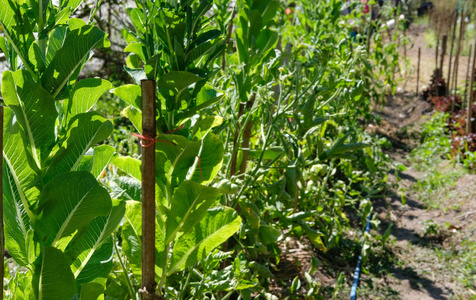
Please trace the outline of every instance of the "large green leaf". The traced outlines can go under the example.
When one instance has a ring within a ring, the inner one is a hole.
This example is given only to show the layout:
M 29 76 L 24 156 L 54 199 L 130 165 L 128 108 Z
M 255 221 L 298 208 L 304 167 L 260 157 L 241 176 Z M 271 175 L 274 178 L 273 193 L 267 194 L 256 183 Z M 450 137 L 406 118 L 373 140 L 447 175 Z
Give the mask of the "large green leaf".
M 123 218 L 125 211 L 125 202 L 120 202 L 118 205 L 114 206 L 107 217 L 101 216 L 94 219 L 89 225 L 85 233 L 73 242 L 72 246 L 67 249 L 66 254 L 74 261 L 72 265 L 72 270 L 79 284 L 90 281 L 98 277 L 106 277 L 112 266 L 112 255 L 113 247 L 111 235 Z
M 101 174 L 110 163 L 114 160 L 116 156 L 115 152 L 115 148 L 109 145 L 101 145 L 94 148 L 91 156 L 90 152 L 92 151 L 87 152 L 83 157 L 76 171 L 88 171 L 95 176 L 98 180 L 100 178 Z
M 114 165 L 133 177 L 140 181 L 142 180 L 141 177 L 141 161 L 137 159 L 131 157 L 123 156 L 124 157 L 119 157 L 114 160 L 113 163 Z
M 28 52 L 32 43 L 36 40 L 35 39 L 29 17 L 25 9 L 20 9 L 20 5 L 17 1 L 5 0 L 0 0 L 0 24 L 3 28 L 3 32 L 13 49 L 20 58 L 24 65 L 33 76 L 34 74 L 32 70 L 34 66 L 28 61 Z
M 87 112 L 89 113 L 80 114 L 74 117 L 71 121 L 64 141 L 61 145 L 61 147 L 56 153 L 52 160 L 45 177 L 45 182 L 47 182 L 57 175 L 77 169 L 83 157 L 90 148 L 94 146 L 99 142 L 105 139 L 112 133 L 113 127 L 111 122 L 107 120 L 102 116 L 95 112 Z
M 204 79 L 192 73 L 183 71 L 171 71 L 161 77 L 157 84 L 159 91 L 162 95 L 167 101 L 167 109 L 174 109 L 176 105 L 179 108 L 178 101 L 184 90 L 188 88 L 191 85 Z
M 186 232 L 193 228 L 204 216 L 209 208 L 216 200 L 219 194 L 218 189 L 204 186 L 196 182 L 190 181 L 184 181 L 179 185 L 174 194 L 171 204 L 170 211 L 167 216 L 167 223 L 166 227 L 167 231 L 166 239 L 166 243 L 171 242 L 174 237 L 180 232 Z
M 112 92 L 114 94 L 124 101 L 128 104 L 131 105 L 140 111 L 141 111 L 142 107 L 141 92 L 141 87 L 138 85 L 134 85 L 130 84 L 128 85 L 124 85 L 114 89 Z
M 223 143 L 220 138 L 216 134 L 209 133 L 200 141 L 196 141 L 196 143 L 201 144 L 199 151 L 197 154 L 200 159 L 197 162 L 193 175 L 191 178 L 193 181 L 200 182 L 204 184 L 211 182 L 216 176 L 221 168 L 224 155 L 224 150 Z
M 6 104 L 12 109 L 25 134 L 25 138 L 29 144 L 26 148 L 31 149 L 31 154 L 37 165 L 39 170 L 41 167 L 41 163 L 49 154 L 53 146 L 55 139 L 55 134 L 54 130 L 57 113 L 53 99 L 50 94 L 34 81 L 30 74 L 23 70 L 20 70 L 15 72 L 5 71 L 3 75 L 2 93 Z
M 68 261 L 63 252 L 53 247 L 45 247 L 43 254 L 37 265 L 33 279 L 33 282 L 35 290 L 36 298 L 40 300 L 71 300 L 76 293 L 73 274 L 70 269 Z
M 174 188 L 187 178 L 205 184 L 211 181 L 217 174 L 221 166 L 224 152 L 222 142 L 216 135 L 209 133 L 203 140 L 193 141 L 189 141 L 184 137 L 176 135 L 160 135 L 158 139 L 175 143 L 156 143 L 156 177 L 162 188 Z
M 115 158 L 116 156 L 114 147 L 107 145 L 101 145 L 94 148 L 90 173 L 97 179 L 101 176 L 101 174 L 106 168 Z
M 142 112 L 133 106 L 131 105 L 129 106 L 128 106 L 122 110 L 121 115 L 129 119 L 138 132 L 142 132 Z
M 80 293 L 79 300 L 97 300 L 104 292 L 104 286 L 101 284 L 97 282 L 88 282 L 90 283 L 83 284 L 81 287 L 81 291 Z
M 105 240 L 90 251 L 81 255 L 74 263 L 72 266 L 72 270 L 76 278 L 76 282 L 77 286 L 90 282 L 99 278 L 106 279 L 112 270 L 113 264 L 113 239 L 109 234 Z
M 127 201 L 126 211 L 125 216 L 125 222 L 122 228 L 123 241 L 122 248 L 128 259 L 130 267 L 134 275 L 139 276 L 141 275 L 141 252 L 142 247 L 141 238 L 142 230 L 141 203 L 137 201 Z
M 76 232 L 83 233 L 91 221 L 98 216 L 107 216 L 110 212 L 112 205 L 110 197 L 107 191 L 99 185 L 94 176 L 88 172 L 82 171 L 64 173 L 50 182 L 43 188 L 38 207 L 39 215 L 35 224 L 35 232 L 46 245 L 50 245 L 57 246 L 62 238 L 71 238 Z
M 55 56 L 56 52 L 63 46 L 66 36 L 67 32 L 67 27 L 65 26 L 61 26 L 57 28 L 56 28 L 50 36 L 48 40 L 48 43 L 46 55 L 46 63 L 48 66 Z
M 4 205 L 4 213 L 6 242 L 6 247 L 9 251 L 17 263 L 25 266 L 32 262 L 29 258 L 29 247 L 30 239 L 27 234 L 30 229 L 30 222 L 34 215 L 30 209 L 30 205 L 37 201 L 39 194 L 39 190 L 34 186 L 38 179 L 38 173 L 31 168 L 28 159 L 20 131 L 22 130 L 13 113 L 10 109 L 4 108 L 4 134 L 3 157 L 4 161 L 3 168 L 4 175 L 3 180 L 4 193 L 3 197 Z
M 226 207 L 217 207 L 209 209 L 204 217 L 193 229 L 179 237 L 174 247 L 170 265 L 167 274 L 171 274 L 184 268 L 192 266 L 210 253 L 215 248 L 224 242 L 236 232 L 241 227 L 241 219 L 233 209 Z
M 89 111 L 97 101 L 103 93 L 112 88 L 112 84 L 108 81 L 103 79 L 97 78 L 88 78 L 75 83 L 72 89 L 71 94 L 69 99 L 65 100 L 64 105 L 67 109 L 67 114 L 66 125 L 70 119 L 76 115 Z
M 46 69 L 41 78 L 41 82 L 43 87 L 47 88 L 50 93 L 56 98 L 67 84 L 75 72 L 80 68 L 84 61 L 89 55 L 91 50 L 97 46 L 109 46 L 109 43 L 105 39 L 106 34 L 94 26 L 86 25 L 69 32 L 66 36 L 65 40 L 61 49 L 59 49 L 49 65 Z

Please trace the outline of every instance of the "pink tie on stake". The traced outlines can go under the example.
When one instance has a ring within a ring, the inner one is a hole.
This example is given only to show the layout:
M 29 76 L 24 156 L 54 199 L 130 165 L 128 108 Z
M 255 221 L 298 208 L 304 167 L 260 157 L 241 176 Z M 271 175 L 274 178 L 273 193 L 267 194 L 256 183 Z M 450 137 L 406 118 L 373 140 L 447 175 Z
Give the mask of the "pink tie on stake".
M 173 144 L 175 147 L 177 144 L 171 141 L 161 140 L 153 138 L 146 137 L 142 135 L 134 133 L 130 133 L 133 135 L 140 138 L 141 139 L 140 143 L 142 147 L 149 147 L 156 143 L 157 142 L 161 142 Z M 143 141 L 145 140 L 151 142 L 148 144 L 144 144 Z
M 370 12 L 370 9 L 368 4 L 368 0 L 361 0 L 361 3 L 366 3 L 364 4 L 363 13 L 365 13 L 366 14 Z
M 149 147 L 153 145 L 157 142 L 160 142 L 169 143 L 175 146 L 177 146 L 176 142 L 171 141 L 161 140 L 153 138 L 146 137 L 142 135 L 134 133 L 131 133 L 132 135 L 140 138 L 141 139 L 140 143 L 142 147 Z M 200 178 L 200 182 L 204 181 L 203 180 L 202 177 L 201 160 L 200 156 L 197 155 L 198 161 L 198 165 Z M 178 128 L 165 133 L 166 134 L 170 134 L 177 131 L 182 129 L 183 128 L 185 124 Z M 144 144 L 143 141 L 145 140 L 151 142 L 148 144 Z

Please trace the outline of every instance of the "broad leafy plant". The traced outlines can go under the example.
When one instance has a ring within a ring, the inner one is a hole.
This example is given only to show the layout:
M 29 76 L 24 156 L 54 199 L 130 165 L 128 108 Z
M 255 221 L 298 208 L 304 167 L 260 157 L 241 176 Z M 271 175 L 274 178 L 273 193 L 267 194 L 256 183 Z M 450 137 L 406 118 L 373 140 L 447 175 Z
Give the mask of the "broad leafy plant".
M 59 6 L 47 1 L 13 1 L 1 0 L 0 22 L 4 35 L 0 37 L 0 47 L 5 54 L 10 70 L 3 73 L 1 90 L 5 105 L 3 159 L 6 246 L 16 263 L 28 270 L 25 275 L 31 283 L 28 287 L 22 285 L 20 276 L 15 276 L 9 284 L 12 299 L 95 299 L 104 292 L 106 279 L 112 267 L 113 244 L 111 234 L 120 222 L 125 212 L 125 204 L 112 201 L 107 191 L 99 184 L 98 180 L 102 172 L 115 156 L 115 149 L 109 146 L 95 146 L 110 135 L 113 129 L 111 123 L 91 109 L 101 95 L 112 87 L 108 81 L 96 78 L 78 80 L 78 75 L 95 48 L 110 46 L 105 33 L 82 20 L 69 17 L 82 1 L 60 1 Z
M 220 31 L 209 26 L 210 18 L 205 15 L 212 6 L 212 1 L 183 1 L 172 4 L 167 1 L 136 1 L 137 7 L 126 11 L 134 25 L 123 32 L 129 44 L 124 50 L 131 53 L 127 60 L 127 70 L 136 81 L 146 78 L 157 81 L 157 98 L 158 140 L 155 144 L 156 158 L 156 183 L 157 187 L 156 202 L 157 212 L 156 223 L 156 276 L 159 294 L 177 297 L 179 291 L 173 288 L 173 276 L 186 268 L 190 268 L 205 259 L 212 250 L 224 242 L 240 228 L 241 219 L 233 209 L 223 206 L 217 206 L 220 190 L 209 185 L 220 170 L 224 154 L 223 143 L 212 129 L 222 124 L 222 118 L 209 114 L 197 114 L 220 100 L 221 96 L 207 84 L 207 79 L 211 74 L 210 61 L 221 54 L 223 48 Z M 132 269 L 134 280 L 127 279 L 126 286 L 122 291 L 130 297 L 137 297 L 136 282 L 140 281 L 141 271 L 141 233 L 140 196 L 130 190 L 132 181 L 134 186 L 141 185 L 140 161 L 131 157 L 118 157 L 113 163 L 130 176 L 115 182 L 116 190 L 127 200 L 126 221 L 122 228 L 122 249 L 125 256 L 124 265 Z M 132 121 L 137 130 L 141 132 L 141 91 L 139 85 L 127 85 L 115 89 L 114 93 L 130 105 L 122 112 Z

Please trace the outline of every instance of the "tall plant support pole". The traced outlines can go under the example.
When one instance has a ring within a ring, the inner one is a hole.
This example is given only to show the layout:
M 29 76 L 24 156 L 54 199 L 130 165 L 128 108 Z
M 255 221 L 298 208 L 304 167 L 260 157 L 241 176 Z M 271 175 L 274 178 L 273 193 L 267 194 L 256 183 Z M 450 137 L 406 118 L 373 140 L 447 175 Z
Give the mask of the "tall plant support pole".
M 453 27 L 451 43 L 450 51 L 449 56 L 448 73 L 447 77 L 448 83 L 448 87 L 449 87 L 446 91 L 446 96 L 448 96 L 450 92 L 451 88 L 451 73 L 452 67 L 451 69 L 452 63 L 452 59 L 454 44 L 455 39 L 456 35 L 457 22 L 458 18 L 458 12 L 456 11 L 455 13 Z M 455 58 L 455 62 L 456 64 L 456 60 Z
M 475 73 L 475 69 L 476 49 L 476 45 L 474 48 L 473 60 L 471 72 L 471 76 L 469 92 L 469 99 L 468 104 L 467 117 L 466 132 L 468 133 L 472 133 L 472 110 L 474 98 L 474 94 L 473 90 Z
M 143 300 L 156 299 L 155 294 L 156 283 L 155 280 L 155 148 L 153 140 L 156 136 L 156 102 L 155 98 L 156 90 L 155 81 L 151 80 L 141 80 L 142 102 L 142 133 L 143 137 L 142 144 L 142 235 L 142 275 L 141 294 Z
M 445 35 L 443 36 L 442 45 L 442 49 L 440 61 L 440 72 L 439 77 L 442 78 L 443 74 L 443 68 L 444 58 L 446 54 L 447 42 L 447 35 Z
M 472 45 L 470 45 L 468 56 L 467 65 L 467 70 L 466 75 L 464 96 L 462 100 L 463 102 L 462 108 L 463 107 L 466 102 L 467 98 L 468 86 L 469 74 L 471 61 Z
M 419 91 L 420 69 L 421 53 L 421 49 L 419 46 L 418 51 L 418 57 L 417 70 L 417 74 L 416 91 L 416 96 L 418 96 Z
M 2 291 L 0 295 L 0 300 L 3 300 L 3 293 L 4 271 L 4 265 L 5 243 L 4 229 L 3 214 L 3 201 L 0 201 L 0 218 L 1 216 L 0 225 L 0 278 L 2 285 Z M 2 148 L 3 153 L 3 127 L 4 111 L 3 106 L 0 105 L 0 144 Z M 3 159 L 0 159 L 0 193 L 3 199 Z
M 435 52 L 435 70 L 438 69 L 438 64 L 439 48 L 439 41 L 440 43 L 439 37 L 437 32 L 437 42 Z M 439 73 L 437 71 L 437 77 L 439 77 Z
M 250 143 L 250 139 L 252 135 L 252 122 L 251 117 L 246 124 L 243 126 L 245 126 L 243 134 L 242 149 L 243 153 L 242 160 L 241 164 L 239 168 L 239 174 L 244 174 L 246 171 L 249 151 Z M 251 110 L 254 104 L 256 97 L 256 93 L 253 93 L 250 98 L 249 100 L 246 104 L 246 108 L 251 114 Z
M 458 39 L 456 55 L 454 68 L 453 83 L 453 87 L 455 91 L 457 87 L 458 74 L 459 64 L 459 58 L 461 50 L 461 42 L 462 38 L 464 35 L 465 28 L 464 15 L 464 11 L 463 9 L 461 13 L 460 26 L 459 37 Z
M 226 63 L 226 54 L 229 53 L 231 46 L 232 46 L 230 42 L 233 30 L 234 23 L 234 19 L 236 15 L 236 6 L 233 10 L 230 24 L 229 24 L 227 36 L 226 41 L 226 49 L 223 54 L 222 59 L 222 70 L 225 71 Z

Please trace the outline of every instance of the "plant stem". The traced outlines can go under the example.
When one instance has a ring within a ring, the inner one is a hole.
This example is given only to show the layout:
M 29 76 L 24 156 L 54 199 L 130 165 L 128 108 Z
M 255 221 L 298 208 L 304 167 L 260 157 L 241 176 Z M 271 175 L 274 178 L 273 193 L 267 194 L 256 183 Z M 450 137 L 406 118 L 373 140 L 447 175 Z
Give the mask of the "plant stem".
M 117 242 L 115 236 L 113 238 L 114 245 L 114 249 L 116 253 L 124 275 L 126 283 L 127 284 L 130 295 L 132 297 L 137 300 L 137 293 L 134 291 L 133 286 L 128 275 L 127 276 L 128 273 L 125 267 L 125 265 L 120 254 L 119 250 L 117 246 Z
M 165 279 L 167 276 L 168 259 L 166 258 L 165 264 L 163 268 L 162 276 L 157 289 L 159 293 L 160 294 L 164 294 L 162 290 Z M 166 257 L 168 257 L 168 253 L 170 249 L 170 243 L 166 245 L 165 253 Z
M 46 40 L 43 36 L 42 38 L 41 35 L 44 29 L 44 13 L 43 13 L 45 9 L 43 6 L 43 0 L 39 0 L 38 2 L 39 6 L 39 10 L 38 27 L 38 36 L 39 38 L 38 45 L 40 49 L 40 52 L 43 58 L 47 57 L 46 56 Z

